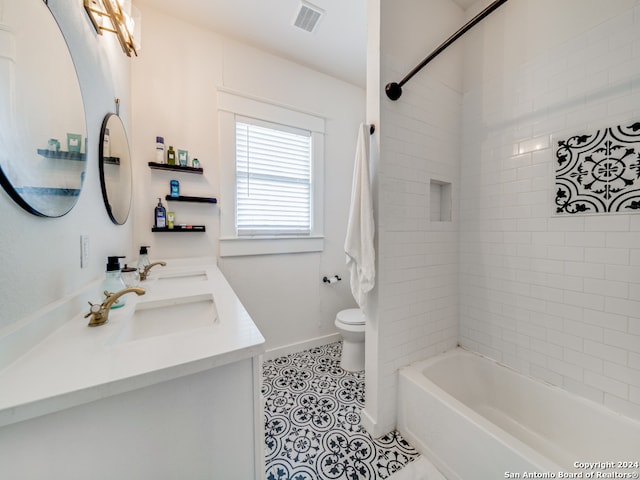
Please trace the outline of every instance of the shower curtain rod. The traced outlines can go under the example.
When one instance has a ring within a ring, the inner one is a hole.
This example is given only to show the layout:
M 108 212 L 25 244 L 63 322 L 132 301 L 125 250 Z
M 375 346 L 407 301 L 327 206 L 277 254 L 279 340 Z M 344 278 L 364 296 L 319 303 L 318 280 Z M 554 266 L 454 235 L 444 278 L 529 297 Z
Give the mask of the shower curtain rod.
M 493 2 L 467 23 L 446 40 L 438 47 L 418 65 L 412 70 L 398 83 L 393 82 L 386 85 L 385 90 L 387 97 L 391 100 L 396 101 L 402 94 L 402 86 L 406 83 L 417 73 L 459 38 L 508 0 L 497 0 Z

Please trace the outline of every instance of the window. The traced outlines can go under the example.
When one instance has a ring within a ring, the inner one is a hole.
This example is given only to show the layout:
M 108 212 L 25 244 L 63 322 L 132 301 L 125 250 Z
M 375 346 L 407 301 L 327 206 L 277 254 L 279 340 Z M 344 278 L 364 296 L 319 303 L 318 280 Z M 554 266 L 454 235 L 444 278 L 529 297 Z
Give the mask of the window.
M 311 132 L 236 116 L 236 226 L 238 236 L 277 235 L 310 235 L 312 227 L 311 207 L 312 203 L 312 147 Z
M 221 222 L 220 256 L 267 254 L 321 251 L 323 247 L 323 165 L 324 119 L 307 113 L 219 89 L 218 98 L 220 126 L 221 174 L 220 208 Z

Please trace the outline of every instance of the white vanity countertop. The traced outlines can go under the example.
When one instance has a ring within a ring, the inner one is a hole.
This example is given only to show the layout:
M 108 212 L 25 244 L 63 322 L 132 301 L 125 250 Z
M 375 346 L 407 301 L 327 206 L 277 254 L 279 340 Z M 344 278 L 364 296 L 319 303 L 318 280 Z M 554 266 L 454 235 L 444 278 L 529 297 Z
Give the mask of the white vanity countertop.
M 214 263 L 204 264 L 176 262 L 177 266 L 168 261 L 168 267 L 153 267 L 153 277 L 197 270 L 202 274 L 199 280 L 162 281 L 153 278 L 140 284 L 146 291 L 146 295 L 126 294 L 126 306 L 110 311 L 108 324 L 90 328 L 83 312 L 71 319 L 0 371 L 0 426 L 6 425 L 56 411 L 206 370 L 259 355 L 264 351 L 264 338 L 218 268 Z M 212 296 L 219 317 L 213 325 L 120 343 L 114 341 L 131 319 L 137 303 L 183 297 L 193 295 Z

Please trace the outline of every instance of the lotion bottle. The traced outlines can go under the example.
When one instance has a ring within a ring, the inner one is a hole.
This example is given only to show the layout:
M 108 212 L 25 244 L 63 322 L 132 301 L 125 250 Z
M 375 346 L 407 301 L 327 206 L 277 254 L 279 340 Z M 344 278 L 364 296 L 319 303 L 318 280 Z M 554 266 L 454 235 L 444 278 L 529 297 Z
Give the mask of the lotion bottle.
M 160 136 L 156 136 L 156 163 L 163 164 L 165 163 L 165 153 L 164 138 Z
M 167 224 L 166 223 L 166 210 L 161 201 L 161 198 L 158 198 L 158 203 L 156 207 L 155 206 L 155 211 L 154 215 L 155 219 L 154 224 L 156 228 L 166 228 Z

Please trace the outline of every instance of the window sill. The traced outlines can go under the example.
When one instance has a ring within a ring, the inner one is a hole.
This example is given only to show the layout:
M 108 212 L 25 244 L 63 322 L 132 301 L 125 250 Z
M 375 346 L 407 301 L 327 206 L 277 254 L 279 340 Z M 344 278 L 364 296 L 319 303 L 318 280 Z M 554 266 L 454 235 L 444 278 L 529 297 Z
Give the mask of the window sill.
M 324 245 L 324 237 L 320 236 L 314 236 L 312 237 L 249 237 L 239 238 L 237 237 L 220 239 L 220 257 L 244 256 L 253 255 L 290 254 L 294 253 L 317 252 L 323 251 Z

